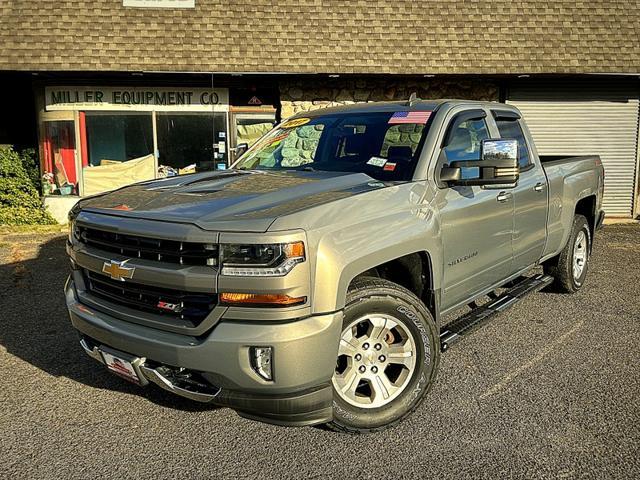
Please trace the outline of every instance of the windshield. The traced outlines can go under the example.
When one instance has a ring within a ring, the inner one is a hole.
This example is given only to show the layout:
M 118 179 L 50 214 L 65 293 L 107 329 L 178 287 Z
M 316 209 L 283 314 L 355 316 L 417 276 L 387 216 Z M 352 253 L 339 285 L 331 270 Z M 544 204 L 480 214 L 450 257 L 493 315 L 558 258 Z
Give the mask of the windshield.
M 275 170 L 289 169 L 365 173 L 378 180 L 387 181 L 410 180 L 414 172 L 420 147 L 428 128 L 427 123 L 431 115 L 429 111 L 386 112 L 343 114 L 296 118 L 286 121 L 263 137 L 239 159 L 233 168 L 242 169 Z

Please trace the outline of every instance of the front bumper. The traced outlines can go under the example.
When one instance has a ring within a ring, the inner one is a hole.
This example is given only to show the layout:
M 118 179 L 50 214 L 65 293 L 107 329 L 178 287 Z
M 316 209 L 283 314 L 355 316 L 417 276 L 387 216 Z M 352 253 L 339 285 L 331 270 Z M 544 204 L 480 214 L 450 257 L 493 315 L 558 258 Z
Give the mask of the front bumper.
M 81 304 L 70 279 L 65 288 L 66 301 L 72 324 L 80 333 L 82 346 L 88 355 L 103 363 L 99 348 L 107 347 L 130 355 L 143 384 L 152 383 L 179 395 L 195 400 L 232 408 L 245 417 L 283 425 L 308 425 L 328 422 L 332 417 L 332 393 L 330 380 L 334 370 L 342 321 L 342 312 L 282 322 L 264 321 L 245 322 L 220 320 L 208 334 L 196 337 L 159 330 L 121 320 Z M 251 346 L 272 346 L 274 381 L 265 381 L 251 367 L 249 354 Z M 169 373 L 176 369 L 193 372 L 206 384 L 207 388 L 182 387 Z

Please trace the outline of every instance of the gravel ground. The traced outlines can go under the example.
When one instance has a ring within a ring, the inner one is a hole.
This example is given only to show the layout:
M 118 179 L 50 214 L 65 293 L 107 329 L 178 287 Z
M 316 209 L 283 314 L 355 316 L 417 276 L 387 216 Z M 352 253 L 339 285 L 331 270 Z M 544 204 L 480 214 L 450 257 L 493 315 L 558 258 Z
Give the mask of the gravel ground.
M 400 426 L 380 434 L 352 437 L 315 428 L 279 428 L 242 419 L 229 409 L 214 409 L 174 397 L 158 389 L 139 389 L 109 374 L 81 352 L 64 307 L 62 291 L 67 269 L 63 236 L 52 234 L 0 234 L 0 478 L 189 478 L 288 477 L 394 478 L 427 477 L 450 478 L 640 478 L 640 225 L 617 225 L 607 227 L 598 237 L 586 287 L 573 297 L 541 292 L 530 296 L 445 353 L 436 386 L 418 411 Z

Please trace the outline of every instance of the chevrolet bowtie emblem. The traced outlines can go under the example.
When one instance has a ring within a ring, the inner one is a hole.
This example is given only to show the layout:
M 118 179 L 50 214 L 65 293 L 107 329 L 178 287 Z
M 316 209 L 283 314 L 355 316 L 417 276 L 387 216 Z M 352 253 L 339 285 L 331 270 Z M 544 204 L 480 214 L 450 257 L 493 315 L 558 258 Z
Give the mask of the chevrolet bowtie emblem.
M 136 267 L 128 267 L 124 265 L 129 261 L 128 259 L 120 262 L 112 260 L 104 262 L 102 269 L 102 272 L 108 274 L 112 279 L 116 280 L 125 281 L 125 279 L 131 279 L 133 276 Z

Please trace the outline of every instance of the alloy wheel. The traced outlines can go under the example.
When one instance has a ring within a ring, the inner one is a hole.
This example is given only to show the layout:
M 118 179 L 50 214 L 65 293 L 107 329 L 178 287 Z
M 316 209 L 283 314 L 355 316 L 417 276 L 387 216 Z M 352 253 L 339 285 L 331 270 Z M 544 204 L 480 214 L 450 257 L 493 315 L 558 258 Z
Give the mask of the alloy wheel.
M 573 275 L 575 280 L 578 281 L 581 277 L 586 266 L 588 255 L 588 251 L 587 244 L 588 240 L 584 230 L 581 230 L 576 237 L 573 254 Z
M 336 369 L 332 380 L 335 390 L 342 399 L 352 405 L 362 408 L 378 408 L 386 405 L 399 396 L 409 383 L 416 366 L 416 344 L 410 332 L 402 322 L 391 315 L 377 313 L 362 317 L 352 322 L 343 330 L 340 341 Z

